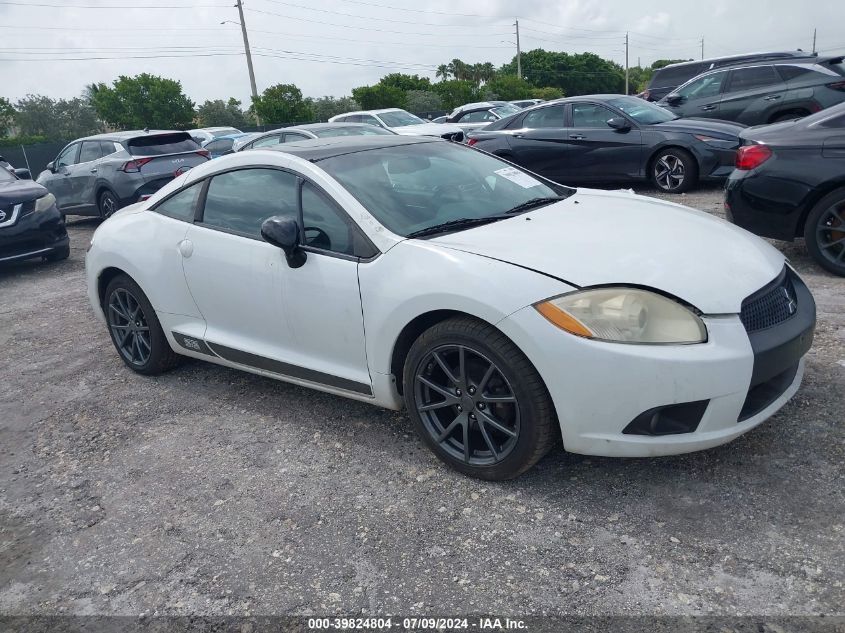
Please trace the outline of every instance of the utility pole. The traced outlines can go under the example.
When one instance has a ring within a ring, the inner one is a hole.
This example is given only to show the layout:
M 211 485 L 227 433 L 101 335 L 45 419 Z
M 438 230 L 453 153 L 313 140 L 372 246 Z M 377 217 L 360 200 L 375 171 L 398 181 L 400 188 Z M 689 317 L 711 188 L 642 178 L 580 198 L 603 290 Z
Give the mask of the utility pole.
M 625 42 L 625 94 L 628 95 L 629 93 L 629 35 L 626 31 Z
M 520 80 L 522 78 L 521 55 L 520 41 L 519 28 L 518 18 L 515 18 L 516 39 L 517 57 L 517 75 Z
M 704 38 L 703 36 L 700 42 L 701 50 L 701 60 L 705 59 L 704 58 Z
M 255 77 L 251 55 L 248 37 L 243 8 L 242 0 L 236 0 L 236 5 L 235 5 L 239 12 L 240 22 L 243 38 L 248 69 L 249 76 L 253 100 L 255 100 L 258 96 Z M 256 113 L 256 121 L 258 125 L 262 125 L 259 117 Z
M 815 54 L 816 52 L 816 42 L 817 30 L 818 29 L 814 28 L 813 40 L 812 53 Z

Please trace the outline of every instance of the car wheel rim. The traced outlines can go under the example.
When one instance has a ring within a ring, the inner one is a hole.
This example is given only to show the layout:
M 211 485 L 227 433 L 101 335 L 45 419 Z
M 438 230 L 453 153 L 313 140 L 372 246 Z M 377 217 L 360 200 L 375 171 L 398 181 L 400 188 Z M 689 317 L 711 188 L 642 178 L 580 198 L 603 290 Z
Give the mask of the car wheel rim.
M 503 373 L 492 360 L 470 347 L 459 345 L 443 345 L 428 353 L 417 368 L 414 387 L 416 407 L 426 429 L 435 442 L 452 457 L 468 465 L 481 466 L 498 463 L 510 454 L 518 441 L 520 430 L 520 409 L 514 390 Z
M 661 157 L 656 161 L 654 171 L 655 180 L 660 188 L 670 191 L 677 189 L 683 184 L 685 177 L 685 170 L 683 162 L 678 156 L 668 154 Z
M 822 255 L 831 262 L 838 266 L 845 266 L 845 199 L 835 203 L 822 214 L 816 228 L 816 240 Z
M 105 195 L 103 198 L 103 216 L 106 218 L 110 217 L 116 210 L 116 204 L 113 198 L 109 195 Z
M 120 353 L 125 360 L 135 366 L 143 366 L 148 362 L 151 352 L 150 330 L 146 318 L 139 302 L 127 289 L 119 288 L 112 293 L 108 306 L 108 323 L 116 345 Z

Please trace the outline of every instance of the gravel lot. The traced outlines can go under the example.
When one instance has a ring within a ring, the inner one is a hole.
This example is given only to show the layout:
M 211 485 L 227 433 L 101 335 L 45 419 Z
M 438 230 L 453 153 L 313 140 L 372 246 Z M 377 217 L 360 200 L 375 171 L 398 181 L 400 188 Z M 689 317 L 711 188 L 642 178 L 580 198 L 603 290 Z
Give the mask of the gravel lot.
M 780 244 L 816 295 L 819 323 L 803 387 L 794 400 L 769 422 L 727 446 L 689 456 L 635 460 L 588 458 L 555 451 L 521 479 L 503 484 L 479 482 L 447 470 L 416 440 L 404 415 L 196 361 L 156 379 L 137 376 L 124 367 L 88 306 L 84 285 L 84 254 L 95 220 L 70 219 L 72 259 L 56 264 L 26 263 L 0 271 L 0 613 L 11 614 L 473 614 L 842 614 L 845 603 L 845 426 L 845 283 L 812 264 L 802 243 Z M 679 198 L 685 204 L 721 214 L 721 190 L 713 187 Z

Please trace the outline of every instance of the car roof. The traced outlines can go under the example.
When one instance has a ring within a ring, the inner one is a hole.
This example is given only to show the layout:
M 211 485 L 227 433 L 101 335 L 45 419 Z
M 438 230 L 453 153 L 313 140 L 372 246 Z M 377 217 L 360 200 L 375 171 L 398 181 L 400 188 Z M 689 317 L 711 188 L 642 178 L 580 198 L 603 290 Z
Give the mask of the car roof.
M 335 116 L 345 116 L 359 114 L 378 114 L 398 111 L 405 112 L 407 111 L 400 108 L 383 108 L 385 109 L 362 110 L 343 113 Z
M 298 141 L 260 149 L 270 151 L 277 151 L 293 155 L 312 162 L 316 162 L 333 157 L 370 150 L 399 146 L 406 146 L 424 143 L 443 143 L 450 142 L 436 137 L 392 135 L 373 135 L 371 136 L 357 136 L 335 137 Z
M 751 60 L 714 68 L 702 72 L 692 77 L 677 88 L 679 88 L 699 78 L 721 72 L 764 66 L 810 65 L 819 65 L 833 61 L 835 63 L 843 59 L 843 55 L 835 55 L 822 57 L 814 56 L 809 56 L 800 58 L 782 59 L 765 59 Z
M 673 69 L 693 65 L 708 65 L 713 63 L 734 60 L 738 63 L 749 62 L 783 60 L 810 58 L 816 57 L 816 54 L 799 50 L 794 51 L 784 51 L 762 52 L 750 53 L 717 57 L 700 60 L 693 60 L 666 65 L 654 72 L 657 73 L 665 69 Z
M 337 121 L 338 122 L 328 122 L 297 125 L 281 128 L 272 131 L 289 130 L 302 130 L 306 131 L 328 129 L 332 129 L 354 127 L 363 127 L 365 126 L 369 128 L 377 127 L 369 124 Z
M 122 141 L 139 137 L 168 134 L 187 134 L 187 132 L 180 130 L 134 130 L 130 131 L 122 131 L 105 133 L 82 137 L 74 141 L 95 140 L 101 140 Z
M 478 102 L 466 104 L 459 106 L 454 110 L 455 112 L 460 111 L 478 109 L 490 109 L 504 105 L 505 105 L 509 102 L 503 101 L 486 101 L 484 102 Z

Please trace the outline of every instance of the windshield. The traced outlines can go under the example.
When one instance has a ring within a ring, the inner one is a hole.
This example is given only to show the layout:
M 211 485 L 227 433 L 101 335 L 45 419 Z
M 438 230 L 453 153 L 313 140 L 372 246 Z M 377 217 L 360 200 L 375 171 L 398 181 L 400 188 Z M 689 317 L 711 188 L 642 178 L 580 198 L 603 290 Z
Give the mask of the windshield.
M 401 127 L 411 125 L 416 125 L 425 123 L 426 122 L 412 114 L 402 110 L 395 110 L 397 111 L 382 112 L 377 115 L 387 127 Z
M 648 125 L 662 123 L 676 119 L 677 116 L 663 108 L 645 100 L 635 97 L 622 97 L 609 100 L 608 103 L 620 110 L 640 124 Z
M 381 223 L 394 233 L 403 236 L 437 225 L 456 220 L 483 218 L 500 215 L 532 199 L 567 195 L 574 190 L 542 180 L 516 167 L 511 166 L 496 158 L 459 144 L 447 142 L 423 142 L 414 144 L 373 149 L 334 157 L 320 161 L 319 165 L 337 180 Z
M 521 112 L 521 108 L 520 108 L 515 105 L 511 104 L 507 104 L 507 105 L 496 107 L 490 110 L 495 114 L 501 118 L 504 118 L 519 112 Z
M 318 129 L 314 129 L 308 130 L 320 138 L 347 136 L 372 135 L 389 135 L 393 137 L 394 133 L 379 127 L 372 125 L 352 125 L 344 127 L 333 127 Z
M 213 138 L 218 138 L 222 136 L 234 135 L 243 134 L 240 130 L 233 128 L 223 128 L 210 132 Z

